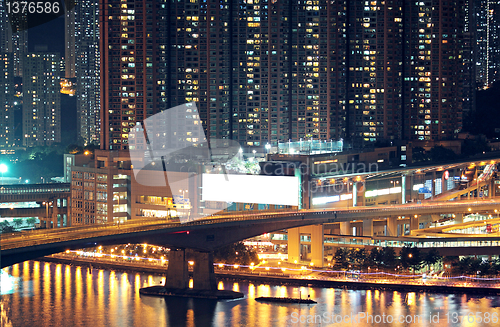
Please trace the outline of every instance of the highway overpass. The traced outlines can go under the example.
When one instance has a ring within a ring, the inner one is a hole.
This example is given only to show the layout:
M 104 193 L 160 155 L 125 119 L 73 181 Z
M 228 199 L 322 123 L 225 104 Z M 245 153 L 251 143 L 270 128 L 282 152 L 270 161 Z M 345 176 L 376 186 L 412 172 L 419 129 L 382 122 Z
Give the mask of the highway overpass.
M 146 243 L 161 245 L 177 248 L 189 248 L 201 251 L 210 251 L 232 243 L 269 232 L 303 226 L 358 220 L 362 220 L 364 225 L 371 226 L 374 218 L 408 216 L 418 221 L 419 216 L 446 213 L 453 213 L 457 214 L 471 212 L 491 212 L 500 207 L 500 201 L 487 200 L 483 201 L 467 201 L 413 205 L 409 204 L 392 206 L 347 208 L 334 210 L 312 210 L 232 213 L 213 217 L 184 224 L 166 222 L 162 220 L 138 220 L 120 224 L 74 226 L 65 228 L 8 234 L 1 235 L 1 267 L 70 249 L 76 249 L 101 244 Z M 321 245 L 323 238 L 321 234 Z

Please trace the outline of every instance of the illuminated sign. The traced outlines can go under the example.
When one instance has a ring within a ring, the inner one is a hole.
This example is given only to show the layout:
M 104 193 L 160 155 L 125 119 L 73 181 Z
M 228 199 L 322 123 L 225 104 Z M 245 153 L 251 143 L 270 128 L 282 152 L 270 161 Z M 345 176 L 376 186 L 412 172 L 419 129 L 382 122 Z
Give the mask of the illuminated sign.
M 444 179 L 447 180 L 449 179 L 449 171 L 445 171 L 443 174 Z
M 402 192 L 402 188 L 400 187 L 395 187 L 391 188 L 383 189 L 367 191 L 365 193 L 365 197 L 371 197 L 383 195 L 394 194 L 400 193 Z
M 273 176 L 251 175 L 221 174 L 202 174 L 202 201 L 209 201 L 251 203 L 299 206 L 299 190 L 300 186 L 298 177 L 290 176 Z
M 340 200 L 345 200 L 352 199 L 352 193 L 348 193 L 350 194 L 343 194 L 340 196 Z
M 320 205 L 328 203 L 336 202 L 340 201 L 340 196 L 338 195 L 334 195 L 336 196 L 319 197 L 315 198 L 312 199 L 312 204 L 315 205 Z

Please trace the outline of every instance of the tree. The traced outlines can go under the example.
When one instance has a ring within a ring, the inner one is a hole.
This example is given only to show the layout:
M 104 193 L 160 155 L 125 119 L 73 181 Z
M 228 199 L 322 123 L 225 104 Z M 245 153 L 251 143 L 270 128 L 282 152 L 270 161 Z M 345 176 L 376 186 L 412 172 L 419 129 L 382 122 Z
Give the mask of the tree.
M 71 154 L 76 154 L 83 153 L 83 148 L 80 146 L 76 144 L 71 144 L 66 147 L 65 152 Z
M 387 268 L 394 268 L 396 265 L 396 255 L 394 249 L 391 247 L 384 247 L 381 252 L 382 264 Z
M 414 271 L 419 270 L 422 268 L 423 260 L 421 253 L 419 249 L 415 247 L 412 247 L 410 250 L 411 257 L 410 258 L 410 266 L 413 270 Z
M 457 156 L 453 150 L 445 148 L 446 147 L 440 146 L 435 146 L 430 150 L 429 154 L 432 162 L 436 162 L 449 161 L 456 159 Z
M 369 266 L 376 265 L 380 265 L 382 262 L 383 261 L 382 256 L 382 252 L 377 249 L 379 248 L 373 247 L 368 256 L 368 264 Z
M 430 270 L 430 266 L 433 265 L 438 264 L 436 263 L 442 262 L 443 259 L 439 252 L 436 248 L 432 248 L 431 250 L 424 255 L 423 262 L 427 265 L 427 269 Z
M 250 265 L 250 263 L 258 261 L 257 253 L 251 248 L 247 248 L 242 242 L 238 242 L 233 244 L 220 248 L 214 251 L 214 260 L 217 261 L 228 264 Z
M 0 222 L 0 231 L 3 233 L 10 233 L 15 231 L 12 225 L 7 221 L 2 221 L 4 222 Z
M 409 246 L 405 245 L 400 251 L 400 257 L 399 262 L 402 268 L 407 269 L 410 267 L 411 257 L 412 256 L 411 249 Z
M 23 219 L 17 218 L 18 219 L 14 219 L 13 222 L 13 223 L 16 228 L 20 228 L 23 224 L 24 226 L 24 222 Z
M 426 153 L 425 149 L 421 147 L 414 147 L 412 150 L 412 162 L 415 163 L 423 162 L 428 161 L 430 160 L 430 156 Z
M 401 249 L 400 254 L 400 263 L 403 268 L 406 269 L 410 268 L 410 267 L 414 270 L 418 270 L 421 268 L 423 259 L 419 249 L 414 247 L 411 247 L 406 245 Z
M 349 256 L 351 264 L 357 269 L 361 269 L 367 267 L 368 260 L 368 254 L 364 248 L 360 248 L 356 249 L 351 249 L 351 251 L 349 251 Z
M 334 262 L 334 267 L 345 269 L 348 268 L 349 264 L 348 255 L 348 251 L 344 248 L 338 248 L 334 256 L 335 264 Z
M 472 156 L 479 153 L 492 151 L 488 145 L 486 140 L 482 138 L 477 138 L 479 139 L 465 139 L 461 149 L 461 153 L 466 157 Z
M 456 274 L 463 275 L 476 275 L 480 268 L 482 261 L 481 259 L 470 257 L 465 257 L 461 259 L 460 259 L 453 268 L 453 272 Z
M 27 217 L 26 223 L 30 226 L 34 226 L 37 220 L 37 219 L 33 217 L 29 217 L 28 219 Z

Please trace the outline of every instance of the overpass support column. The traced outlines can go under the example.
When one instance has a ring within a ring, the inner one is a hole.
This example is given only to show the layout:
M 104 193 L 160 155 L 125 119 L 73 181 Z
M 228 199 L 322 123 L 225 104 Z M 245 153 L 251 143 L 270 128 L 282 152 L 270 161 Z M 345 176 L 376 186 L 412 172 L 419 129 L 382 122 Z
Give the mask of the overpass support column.
M 351 235 L 349 228 L 350 226 L 350 222 L 340 222 L 340 234 L 343 235 Z
M 419 216 L 417 215 L 415 215 L 410 218 L 410 231 L 414 230 L 418 230 L 419 228 Z
M 210 252 L 202 252 L 194 251 L 193 254 L 194 263 L 193 272 L 193 288 L 199 290 L 209 290 L 213 291 L 217 290 L 217 286 L 214 272 L 213 259 L 213 254 Z
M 402 175 L 401 180 L 401 204 L 405 204 L 406 202 L 406 175 Z
M 314 267 L 323 267 L 324 259 L 324 231 L 322 223 L 321 225 L 315 225 L 311 226 L 311 261 Z
M 431 188 L 432 200 L 435 197 L 436 193 L 436 173 L 434 170 L 432 173 L 432 181 L 431 185 L 433 186 L 431 186 L 432 190 Z
M 353 183 L 352 195 L 352 199 L 353 207 L 356 207 L 357 205 L 357 201 L 358 187 L 358 183 L 356 182 Z
M 494 192 L 495 192 L 494 185 L 495 187 L 493 178 L 491 178 L 490 181 L 489 185 L 488 196 L 490 199 L 493 198 Z
M 373 219 L 364 219 L 363 222 L 362 232 L 364 237 L 365 236 L 372 237 L 373 235 Z
M 58 226 L 58 215 L 59 211 L 58 204 L 58 199 L 54 199 L 53 202 L 52 219 L 52 224 L 53 228 L 57 228 Z
M 397 221 L 397 217 L 388 217 L 386 220 L 387 228 L 387 232 L 386 236 L 392 236 L 397 237 L 397 228 L 398 224 Z
M 183 289 L 187 289 L 189 280 L 188 275 L 188 271 L 186 254 L 184 249 L 177 250 L 171 249 L 169 256 L 169 260 L 167 272 L 167 278 L 165 286 L 166 288 Z
M 71 201 L 69 197 L 67 198 L 66 199 L 66 227 L 68 227 L 72 226 L 71 208 Z
M 288 261 L 291 263 L 300 262 L 300 231 L 299 227 L 295 228 L 288 229 L 288 246 Z
M 463 214 L 461 213 L 457 214 L 455 214 L 455 224 L 458 224 L 463 223 Z

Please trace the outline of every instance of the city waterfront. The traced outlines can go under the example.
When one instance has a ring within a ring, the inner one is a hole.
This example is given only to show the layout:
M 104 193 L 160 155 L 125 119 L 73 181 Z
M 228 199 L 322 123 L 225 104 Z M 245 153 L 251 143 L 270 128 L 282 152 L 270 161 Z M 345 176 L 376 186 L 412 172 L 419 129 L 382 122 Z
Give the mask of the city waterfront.
M 139 295 L 140 287 L 160 284 L 164 277 L 149 274 L 120 272 L 44 262 L 28 261 L 1 270 L 1 310 L 0 314 L 2 326 L 224 326 L 301 326 L 332 325 L 373 326 L 428 326 L 435 323 L 441 326 L 497 326 L 500 313 L 500 296 L 480 296 L 368 290 L 351 290 L 302 286 L 277 286 L 258 282 L 220 281 L 217 287 L 245 293 L 245 299 L 215 302 L 211 300 L 178 298 L 158 298 Z M 263 303 L 255 301 L 256 297 L 309 297 L 319 302 L 315 305 Z

